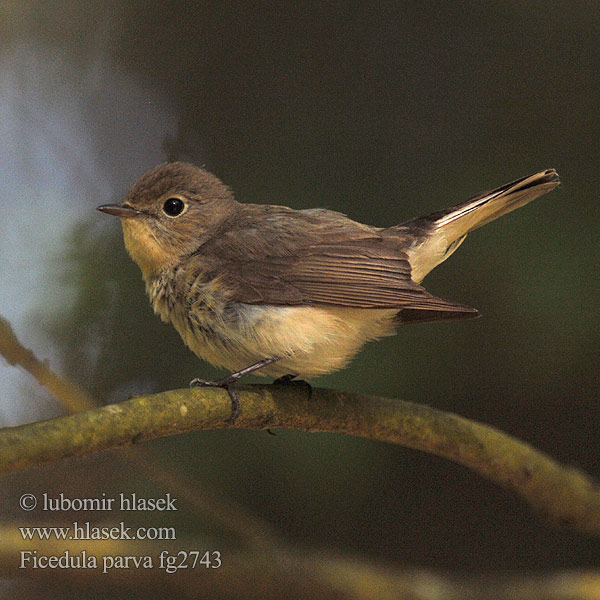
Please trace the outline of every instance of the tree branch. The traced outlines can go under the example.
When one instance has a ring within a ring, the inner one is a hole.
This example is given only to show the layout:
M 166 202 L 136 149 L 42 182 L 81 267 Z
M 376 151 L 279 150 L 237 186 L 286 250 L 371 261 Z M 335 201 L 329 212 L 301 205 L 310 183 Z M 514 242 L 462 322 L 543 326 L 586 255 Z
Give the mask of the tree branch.
M 211 389 L 184 389 L 137 397 L 124 402 L 50 420 L 0 430 L 0 473 L 26 469 L 48 462 L 188 431 L 231 427 L 248 429 L 283 428 L 299 429 L 309 432 L 336 432 L 391 442 L 445 457 L 466 466 L 502 486 L 511 489 L 555 524 L 595 535 L 600 534 L 600 494 L 593 480 L 577 469 L 560 465 L 543 453 L 491 427 L 429 407 L 396 400 L 326 389 L 314 388 L 310 396 L 305 388 L 294 386 L 250 386 L 240 389 L 241 415 L 234 424 L 225 422 L 230 412 L 230 402 L 226 391 Z
M 26 348 L 20 343 L 7 320 L 0 316 L 0 355 L 11 365 L 21 367 L 31 374 L 39 383 L 47 388 L 49 392 L 63 404 L 67 410 L 74 412 L 86 410 L 97 406 L 81 387 L 68 380 L 57 375 L 44 361 L 40 361 L 31 350 Z

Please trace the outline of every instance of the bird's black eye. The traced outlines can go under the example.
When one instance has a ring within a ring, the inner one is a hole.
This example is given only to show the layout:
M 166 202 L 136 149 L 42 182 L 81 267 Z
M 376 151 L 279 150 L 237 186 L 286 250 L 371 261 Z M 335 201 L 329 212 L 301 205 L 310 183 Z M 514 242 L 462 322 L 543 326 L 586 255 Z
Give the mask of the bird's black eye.
M 169 198 L 164 202 L 163 206 L 163 210 L 165 214 L 171 217 L 175 217 L 181 214 L 185 208 L 185 204 L 181 199 L 177 198 Z

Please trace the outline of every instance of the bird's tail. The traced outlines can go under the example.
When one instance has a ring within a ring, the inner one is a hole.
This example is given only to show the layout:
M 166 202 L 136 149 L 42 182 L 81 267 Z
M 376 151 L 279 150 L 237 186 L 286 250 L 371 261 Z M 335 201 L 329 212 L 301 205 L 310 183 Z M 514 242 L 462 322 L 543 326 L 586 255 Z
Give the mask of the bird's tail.
M 492 190 L 481 193 L 460 204 L 402 224 L 398 228 L 410 234 L 415 239 L 408 257 L 413 270 L 413 279 L 418 282 L 432 269 L 442 262 L 456 250 L 469 232 L 476 229 L 554 189 L 561 182 L 554 168 L 519 179 Z

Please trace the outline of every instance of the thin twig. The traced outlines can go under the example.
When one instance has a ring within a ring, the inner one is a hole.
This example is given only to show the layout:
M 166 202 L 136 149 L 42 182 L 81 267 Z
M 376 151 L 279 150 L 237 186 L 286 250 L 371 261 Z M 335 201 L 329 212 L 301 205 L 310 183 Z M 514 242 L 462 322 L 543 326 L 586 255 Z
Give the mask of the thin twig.
M 24 347 L 19 341 L 8 322 L 0 315 L 0 354 L 9 364 L 22 367 L 36 379 L 70 412 L 77 412 L 93 408 L 97 405 L 86 393 L 82 388 L 69 380 L 58 375 L 49 367 L 47 363 L 38 359 L 31 350 Z
M 127 454 L 127 458 L 149 475 L 152 481 L 163 488 L 173 491 L 179 500 L 194 508 L 199 509 L 208 514 L 211 519 L 222 526 L 227 531 L 234 534 L 242 543 L 251 546 L 272 546 L 280 540 L 281 536 L 271 524 L 251 512 L 230 498 L 221 496 L 214 491 L 183 476 L 179 470 L 171 470 L 157 466 L 161 459 L 156 453 L 151 451 L 143 452 L 144 448 L 129 448 L 124 449 L 132 451 Z

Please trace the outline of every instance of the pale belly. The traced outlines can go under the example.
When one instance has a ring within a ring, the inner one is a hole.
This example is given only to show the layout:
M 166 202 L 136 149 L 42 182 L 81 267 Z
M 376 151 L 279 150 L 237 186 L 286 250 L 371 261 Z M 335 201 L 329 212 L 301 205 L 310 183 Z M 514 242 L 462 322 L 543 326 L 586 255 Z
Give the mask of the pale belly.
M 278 361 L 258 371 L 258 375 L 282 376 L 289 373 L 308 378 L 338 370 L 345 366 L 366 342 L 396 333 L 392 320 L 398 311 L 391 309 L 362 309 L 322 306 L 281 307 L 236 304 L 229 307 L 227 318 L 216 317 L 215 313 L 200 311 L 185 316 L 176 310 L 170 313 L 169 317 L 184 341 L 197 356 L 216 366 L 236 371 L 267 357 L 279 357 Z

